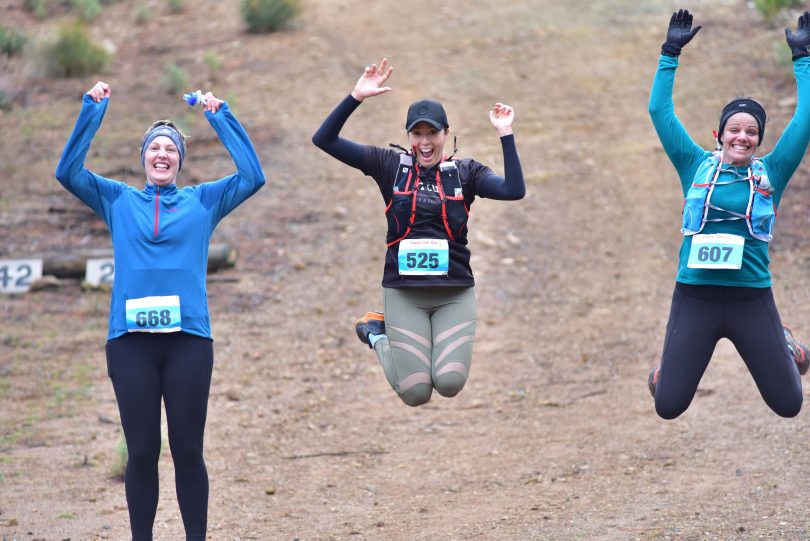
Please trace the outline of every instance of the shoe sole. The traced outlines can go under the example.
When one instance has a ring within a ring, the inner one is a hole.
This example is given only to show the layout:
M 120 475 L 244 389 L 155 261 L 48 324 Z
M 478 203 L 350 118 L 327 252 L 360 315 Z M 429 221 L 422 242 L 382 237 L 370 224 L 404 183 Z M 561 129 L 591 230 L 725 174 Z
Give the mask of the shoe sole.
M 355 327 L 356 333 L 361 342 L 369 344 L 368 335 L 364 331 L 364 326 L 370 321 L 379 321 L 385 323 L 384 314 L 377 312 L 367 312 L 365 316 L 355 321 Z

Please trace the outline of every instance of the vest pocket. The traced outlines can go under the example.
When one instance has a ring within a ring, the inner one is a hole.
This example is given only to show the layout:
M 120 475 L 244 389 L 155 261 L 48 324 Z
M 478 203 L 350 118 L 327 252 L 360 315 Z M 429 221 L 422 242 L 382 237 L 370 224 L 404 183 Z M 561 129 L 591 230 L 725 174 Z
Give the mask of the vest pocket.
M 770 240 L 772 237 L 772 231 L 775 215 L 775 211 L 773 205 L 773 198 L 769 195 L 765 195 L 760 192 L 754 192 L 751 214 L 751 223 L 752 233 L 756 238 L 765 237 L 759 240 Z
M 412 205 L 412 194 L 394 194 L 390 204 L 386 212 L 386 216 L 388 227 L 388 242 L 395 240 L 404 235 L 409 224 Z
M 466 239 L 467 231 L 468 213 L 468 209 L 462 195 L 459 199 L 448 197 L 446 200 L 446 213 L 449 226 L 456 241 L 462 241 Z
M 682 232 L 685 234 L 693 234 L 699 232 L 701 229 L 708 188 L 696 188 L 693 186 L 688 192 L 684 203 L 682 223 Z

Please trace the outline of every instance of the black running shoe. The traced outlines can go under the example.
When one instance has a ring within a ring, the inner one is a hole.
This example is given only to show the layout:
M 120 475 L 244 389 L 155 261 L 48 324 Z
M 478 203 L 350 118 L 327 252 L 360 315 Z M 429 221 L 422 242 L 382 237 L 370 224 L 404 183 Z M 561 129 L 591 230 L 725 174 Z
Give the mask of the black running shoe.
M 364 317 L 363 317 L 355 321 L 355 328 L 357 335 L 361 342 L 368 344 L 370 348 L 372 347 L 369 341 L 369 334 L 373 334 L 377 335 L 386 333 L 385 332 L 384 314 L 379 312 L 367 312 Z
M 784 332 L 788 348 L 798 368 L 800 375 L 804 375 L 810 367 L 810 351 L 806 346 L 795 339 L 790 329 L 786 327 L 783 327 Z
M 660 367 L 655 365 L 650 371 L 648 377 L 648 387 L 649 391 L 653 398 L 655 398 L 655 394 L 656 386 L 658 382 Z

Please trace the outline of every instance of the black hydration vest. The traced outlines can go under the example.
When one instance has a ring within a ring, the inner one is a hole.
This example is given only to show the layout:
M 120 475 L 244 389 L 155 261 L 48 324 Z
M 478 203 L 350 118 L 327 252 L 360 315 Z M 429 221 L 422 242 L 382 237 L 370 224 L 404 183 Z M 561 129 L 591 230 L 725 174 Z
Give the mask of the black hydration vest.
M 416 216 L 417 208 L 417 194 L 420 183 L 418 162 L 414 162 L 413 155 L 409 153 L 402 153 L 396 179 L 394 184 L 392 197 L 385 211 L 388 225 L 386 242 L 389 248 L 409 236 Z M 447 240 L 467 245 L 467 224 L 469 210 L 465 202 L 461 183 L 458 174 L 458 170 L 454 161 L 441 161 L 436 173 L 436 183 L 441 204 L 441 216 Z

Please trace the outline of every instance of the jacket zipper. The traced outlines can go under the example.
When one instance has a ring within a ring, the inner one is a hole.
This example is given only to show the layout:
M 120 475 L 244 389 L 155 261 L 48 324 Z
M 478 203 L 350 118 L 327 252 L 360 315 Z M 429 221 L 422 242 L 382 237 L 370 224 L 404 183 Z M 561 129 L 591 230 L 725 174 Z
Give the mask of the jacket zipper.
M 158 187 L 156 191 L 155 203 L 154 222 L 154 237 L 158 237 L 159 221 L 159 208 L 160 188 Z

